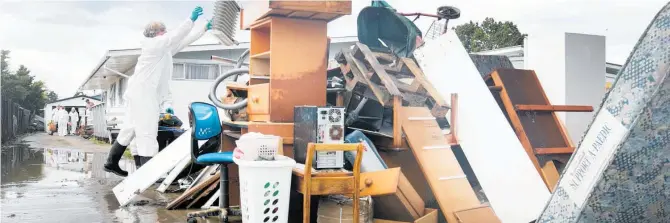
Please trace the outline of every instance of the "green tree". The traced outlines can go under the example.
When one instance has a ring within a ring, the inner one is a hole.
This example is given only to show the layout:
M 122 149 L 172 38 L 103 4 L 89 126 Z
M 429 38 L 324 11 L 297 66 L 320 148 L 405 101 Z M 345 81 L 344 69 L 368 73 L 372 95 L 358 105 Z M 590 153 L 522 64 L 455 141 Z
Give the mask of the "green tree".
M 492 18 L 487 18 L 481 23 L 471 21 L 465 24 L 459 25 L 453 28 L 460 39 L 463 43 L 467 51 L 472 53 L 482 51 L 495 49 L 512 46 L 521 45 L 523 44 L 523 40 L 526 34 L 522 34 L 514 23 L 507 21 L 504 22 L 496 21 Z
M 58 100 L 58 95 L 54 92 L 49 90 L 47 94 L 46 95 L 47 100 L 46 103 L 50 103 L 54 102 Z
M 53 92 L 48 90 L 42 81 L 35 81 L 33 76 L 30 73 L 32 72 L 26 67 L 21 64 L 16 71 L 12 73 L 8 67 L 10 58 L 9 55 L 10 51 L 3 50 L 0 51 L 1 73 L 1 93 L 3 99 L 8 99 L 22 106 L 24 108 L 36 112 L 43 108 L 48 100 L 57 100 L 58 96 Z
M 5 50 L 0 50 L 0 74 L 3 75 L 9 75 L 8 61 L 9 59 L 9 51 Z

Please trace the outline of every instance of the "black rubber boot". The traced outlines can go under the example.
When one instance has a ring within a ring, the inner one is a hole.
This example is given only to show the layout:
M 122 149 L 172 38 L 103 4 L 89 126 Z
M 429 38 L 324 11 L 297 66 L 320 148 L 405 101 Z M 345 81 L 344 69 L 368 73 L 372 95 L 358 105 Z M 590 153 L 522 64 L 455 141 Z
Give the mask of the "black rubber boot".
M 137 170 L 138 169 L 141 167 L 141 163 L 140 156 L 138 155 L 133 155 L 134 162 Z
M 129 174 L 128 173 L 120 168 L 118 164 L 123 155 L 125 151 L 126 147 L 121 145 L 117 142 L 115 142 L 112 146 L 109 152 L 109 154 L 106 162 L 104 165 L 104 169 L 105 171 L 113 173 L 120 176 L 125 177 Z
M 140 167 L 149 161 L 152 157 L 139 156 L 140 163 Z

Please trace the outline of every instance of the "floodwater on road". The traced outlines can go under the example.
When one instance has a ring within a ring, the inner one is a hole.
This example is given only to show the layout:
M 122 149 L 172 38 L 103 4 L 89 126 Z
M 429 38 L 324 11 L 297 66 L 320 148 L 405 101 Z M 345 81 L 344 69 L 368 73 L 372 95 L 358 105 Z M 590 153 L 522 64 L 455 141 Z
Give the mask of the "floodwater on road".
M 1 202 L 0 206 L 1 222 L 181 222 L 185 222 L 186 211 L 167 211 L 164 206 L 179 193 L 166 195 L 148 190 L 138 200 L 145 200 L 149 202 L 137 202 L 124 207 L 120 207 L 112 191 L 113 187 L 120 182 L 122 178 L 103 171 L 102 167 L 107 156 L 107 152 L 64 148 L 31 148 L 28 144 L 3 145 L 1 159 L 1 190 L 0 194 Z M 133 172 L 135 167 L 132 161 L 124 158 L 121 163 L 122 168 Z

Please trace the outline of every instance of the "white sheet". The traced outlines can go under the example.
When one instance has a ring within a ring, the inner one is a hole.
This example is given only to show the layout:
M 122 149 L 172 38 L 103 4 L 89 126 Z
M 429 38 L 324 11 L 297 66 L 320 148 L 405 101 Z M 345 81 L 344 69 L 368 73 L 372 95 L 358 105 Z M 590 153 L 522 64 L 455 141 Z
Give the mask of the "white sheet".
M 427 40 L 424 46 L 416 50 L 414 55 L 427 78 L 436 88 L 444 98 L 449 98 L 451 93 L 458 93 L 458 130 L 460 144 L 494 211 L 503 223 L 519 223 L 533 221 L 538 217 L 550 197 L 550 193 L 528 157 L 524 149 L 470 58 L 456 34 L 450 30 L 447 34 L 441 36 L 435 40 Z
M 126 177 L 123 181 L 113 188 L 114 193 L 121 206 L 125 206 L 134 198 L 156 182 L 159 178 L 174 168 L 178 163 L 182 159 L 190 154 L 190 144 L 191 130 L 189 129 L 141 167 L 131 174 Z

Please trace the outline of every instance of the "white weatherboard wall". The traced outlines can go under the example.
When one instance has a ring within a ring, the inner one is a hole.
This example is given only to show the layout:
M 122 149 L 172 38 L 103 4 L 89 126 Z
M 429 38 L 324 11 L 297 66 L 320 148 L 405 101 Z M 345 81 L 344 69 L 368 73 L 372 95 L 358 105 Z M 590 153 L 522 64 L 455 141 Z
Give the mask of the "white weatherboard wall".
M 605 36 L 555 32 L 538 35 L 530 34 L 525 43 L 525 68 L 535 71 L 551 103 L 555 105 L 590 105 L 597 109 L 605 93 L 605 68 L 606 64 L 605 53 Z M 559 114 L 573 143 L 578 143 L 592 118 L 594 112 L 560 112 Z
M 189 128 L 188 117 L 188 106 L 193 102 L 201 102 L 212 103 L 208 98 L 210 90 L 213 85 L 213 81 L 209 80 L 172 80 L 170 84 L 172 95 L 173 104 L 172 105 L 176 116 L 179 117 L 183 124 L 182 128 Z M 217 95 L 221 96 L 224 95 L 225 89 L 224 83 L 222 83 L 217 90 Z M 219 109 L 219 114 L 223 120 L 223 110 Z
M 533 221 L 538 217 L 550 196 L 549 191 L 534 167 L 516 135 L 462 44 L 454 32 L 448 32 L 435 40 L 427 40 L 424 46 L 416 50 L 414 54 L 426 77 L 437 89 L 444 98 L 448 98 L 451 93 L 457 93 L 459 98 L 458 111 L 458 120 L 459 143 L 486 195 L 493 210 L 503 223 L 517 223 Z

